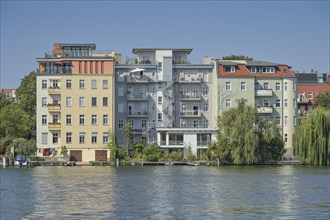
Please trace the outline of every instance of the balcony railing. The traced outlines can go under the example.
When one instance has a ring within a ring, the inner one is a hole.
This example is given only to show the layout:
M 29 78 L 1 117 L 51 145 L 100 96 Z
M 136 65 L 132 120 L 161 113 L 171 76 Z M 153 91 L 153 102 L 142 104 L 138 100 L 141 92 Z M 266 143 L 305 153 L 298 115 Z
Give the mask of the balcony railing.
M 60 94 L 61 90 L 60 91 L 60 87 L 49 87 L 48 89 L 48 93 L 51 94 Z
M 197 141 L 197 146 L 208 146 L 211 142 L 212 141 Z
M 148 95 L 144 94 L 128 94 L 127 96 L 127 100 L 131 100 L 140 101 L 138 100 L 147 101 L 148 99 Z
M 298 98 L 297 102 L 301 104 L 306 104 L 310 102 L 310 99 L 308 98 Z
M 58 103 L 52 103 L 54 104 L 49 104 L 47 105 L 48 109 L 48 111 L 60 111 L 61 109 L 61 105 Z
M 113 51 L 109 50 L 93 50 L 93 51 L 88 49 L 84 50 L 79 49 L 77 50 L 59 50 L 54 53 L 54 51 L 47 51 L 45 54 L 45 58 L 71 58 L 75 57 L 79 58 L 90 57 L 113 57 L 114 54 Z
M 200 100 L 201 98 L 201 94 L 199 93 L 187 93 L 183 94 L 180 94 L 180 99 L 183 100 Z
M 272 90 L 270 89 L 259 89 L 257 90 L 256 91 L 256 96 L 260 96 L 263 97 L 268 96 L 272 96 Z
M 273 112 L 273 108 L 268 106 L 264 106 L 260 107 L 257 107 L 257 113 L 264 114 L 271 114 Z
M 201 115 L 201 110 L 193 110 L 191 111 L 181 111 L 180 113 L 180 117 L 200 117 Z
M 55 122 L 51 123 L 48 123 L 48 126 L 49 130 L 57 130 L 61 128 L 61 123 L 59 122 L 53 123 Z
M 179 76 L 179 83 L 201 83 L 202 81 L 202 77 L 200 76 L 197 77 L 195 76 L 190 77 L 186 76 Z
M 142 133 L 146 132 L 147 129 L 145 128 L 141 128 L 139 129 L 133 129 L 133 133 L 136 134 L 144 134 Z
M 128 111 L 128 117 L 148 117 L 148 112 L 146 111 Z
M 169 140 L 169 145 L 183 145 L 183 141 L 173 140 Z
M 148 83 L 149 81 L 148 77 L 143 75 L 144 76 L 139 76 L 139 75 L 137 76 L 127 76 L 127 83 Z

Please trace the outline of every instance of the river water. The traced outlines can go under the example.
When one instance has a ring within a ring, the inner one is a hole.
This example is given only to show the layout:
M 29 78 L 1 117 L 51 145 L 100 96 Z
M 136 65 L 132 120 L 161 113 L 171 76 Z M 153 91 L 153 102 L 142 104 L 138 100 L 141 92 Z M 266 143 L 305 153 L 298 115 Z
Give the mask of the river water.
M 0 219 L 164 219 L 330 219 L 330 167 L 295 166 L 224 166 L 220 167 L 192 166 L 184 166 L 122 167 L 118 168 L 110 167 L 75 166 L 70 167 L 0 168 L 0 193 L 1 197 L 0 210 Z

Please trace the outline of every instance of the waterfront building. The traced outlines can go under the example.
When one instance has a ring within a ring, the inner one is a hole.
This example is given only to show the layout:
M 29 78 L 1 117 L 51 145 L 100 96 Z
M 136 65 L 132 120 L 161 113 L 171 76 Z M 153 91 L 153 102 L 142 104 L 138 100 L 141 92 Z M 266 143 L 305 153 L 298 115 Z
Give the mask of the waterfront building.
M 213 73 L 213 91 L 217 94 L 217 98 L 213 103 L 213 111 L 220 115 L 225 111 L 236 106 L 236 100 L 242 99 L 246 100 L 248 105 L 255 106 L 257 109 L 258 116 L 257 120 L 275 120 L 281 128 L 281 132 L 285 143 L 286 153 L 285 157 L 293 157 L 293 136 L 297 120 L 297 100 L 296 96 L 297 84 L 297 78 L 288 65 L 262 61 L 230 60 L 224 60 L 205 58 L 203 63 L 209 63 L 213 62 L 215 66 Z
M 116 88 L 115 92 L 116 100 L 116 141 L 120 147 L 123 143 L 123 138 L 121 130 L 125 123 L 129 123 L 133 126 L 134 142 L 144 142 L 156 144 L 167 151 L 169 153 L 174 150 L 183 149 L 185 156 L 190 148 L 195 155 L 199 155 L 202 151 L 207 149 L 209 143 L 216 138 L 216 132 L 213 112 L 210 107 L 215 98 L 215 94 L 213 94 L 211 89 L 212 83 L 211 78 L 213 68 L 213 64 L 190 64 L 188 56 L 193 50 L 188 48 L 177 48 L 173 49 L 159 48 L 134 48 L 132 53 L 138 56 L 134 59 L 128 59 L 125 64 L 119 64 L 115 66 L 115 78 Z
M 109 139 L 109 135 L 113 132 L 114 106 L 114 86 L 113 73 L 115 62 L 114 52 L 96 51 L 96 44 L 87 44 L 55 43 L 52 52 L 46 52 L 44 58 L 36 58 L 39 65 L 37 73 L 37 140 L 38 156 L 50 156 L 59 155 L 61 146 L 66 146 L 71 160 L 85 162 L 99 160 L 107 160 L 109 157 L 109 152 L 106 145 Z
M 319 73 L 313 72 L 311 73 L 296 73 L 296 74 L 298 78 L 298 89 L 297 87 L 298 93 L 298 116 L 303 117 L 308 116 L 308 115 L 313 109 L 313 103 L 315 99 L 319 93 L 323 93 L 327 91 L 330 91 L 330 76 L 325 73 Z

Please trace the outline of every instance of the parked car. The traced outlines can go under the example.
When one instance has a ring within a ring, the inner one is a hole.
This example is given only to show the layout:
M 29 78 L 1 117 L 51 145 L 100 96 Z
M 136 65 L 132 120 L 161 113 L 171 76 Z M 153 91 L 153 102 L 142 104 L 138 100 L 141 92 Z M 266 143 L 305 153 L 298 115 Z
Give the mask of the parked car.
M 14 165 L 17 166 L 21 167 L 22 166 L 27 166 L 28 164 L 27 158 L 25 154 L 17 154 L 15 158 L 14 159 Z

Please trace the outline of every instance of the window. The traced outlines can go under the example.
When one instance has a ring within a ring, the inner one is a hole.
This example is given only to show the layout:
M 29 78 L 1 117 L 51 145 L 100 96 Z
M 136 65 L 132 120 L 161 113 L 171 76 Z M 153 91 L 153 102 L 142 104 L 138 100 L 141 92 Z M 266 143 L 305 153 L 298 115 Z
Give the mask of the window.
M 42 144 L 48 144 L 48 133 L 42 133 Z
M 58 142 L 58 133 L 53 133 L 53 144 L 59 143 Z
M 263 107 L 268 107 L 269 105 L 269 100 L 268 99 L 264 99 L 263 102 Z
M 66 142 L 67 144 L 71 144 L 72 142 L 72 133 L 71 132 L 67 132 L 66 135 Z
M 284 124 L 287 125 L 288 120 L 288 116 L 285 116 Z
M 108 105 L 108 97 L 103 97 L 103 107 L 109 106 Z
M 164 97 L 160 96 L 158 98 L 158 104 L 162 104 L 163 100 L 162 98 Z
M 235 68 L 236 70 L 235 66 L 224 66 L 224 72 L 235 72 Z
M 300 97 L 299 95 L 300 99 L 306 98 L 305 97 L 305 92 L 300 92 Z
M 108 125 L 109 121 L 108 115 L 103 115 L 103 125 Z
M 53 80 L 52 84 L 53 88 L 59 88 L 58 84 L 58 80 Z
M 80 80 L 79 83 L 79 88 L 81 89 L 85 88 L 85 81 L 84 80 Z
M 119 86 L 118 89 L 118 96 L 124 96 L 124 88 L 121 86 Z
M 226 99 L 226 108 L 231 108 L 231 99 Z
M 103 84 L 103 89 L 108 89 L 108 80 L 103 80 L 102 86 Z
M 296 82 L 293 82 L 293 90 L 295 93 L 296 89 Z
M 257 82 L 255 82 L 255 90 L 258 90 L 259 88 L 259 83 Z
M 203 128 L 204 126 L 204 128 L 208 128 L 208 120 L 204 120 Z
M 97 115 L 92 115 L 92 125 L 97 125 Z
M 109 132 L 103 132 L 103 144 L 107 144 L 109 140 Z
M 198 120 L 193 120 L 193 127 L 195 128 L 199 127 L 199 120 L 197 119 Z
M 66 87 L 67 89 L 71 89 L 72 87 L 72 81 L 70 80 L 66 80 Z
M 128 120 L 128 122 L 134 129 L 134 121 L 132 120 Z
M 268 90 L 269 88 L 269 83 L 268 82 L 264 82 L 263 85 L 263 89 Z
M 124 112 L 124 104 L 123 103 L 119 103 L 118 106 L 118 112 L 120 113 Z
M 42 97 L 42 107 L 48 106 L 47 105 L 47 97 Z
M 280 82 L 276 82 L 275 86 L 276 90 L 277 91 L 281 91 L 281 83 Z
M 209 108 L 208 110 L 209 107 L 207 102 L 205 103 L 203 103 L 203 110 L 204 112 L 208 112 Z
M 97 89 L 97 81 L 95 80 L 91 80 L 91 88 L 93 89 Z
M 152 111 L 155 111 L 156 108 L 155 103 L 152 103 Z
M 85 142 L 85 132 L 80 132 L 79 135 L 79 142 L 80 144 L 84 144 Z
M 158 69 L 162 69 L 162 62 L 158 62 Z
M 42 125 L 46 125 L 47 123 L 47 115 L 42 115 Z
M 67 107 L 71 107 L 72 105 L 72 98 L 70 97 L 66 97 L 66 105 Z
M 66 117 L 66 123 L 67 125 L 71 125 L 72 121 L 72 117 L 71 114 L 67 114 Z
M 231 91 L 231 83 L 230 82 L 226 82 L 226 91 Z
M 275 107 L 277 108 L 281 108 L 281 100 L 280 99 L 276 99 Z
M 181 111 L 184 112 L 186 111 L 186 103 L 181 103 Z
M 79 117 L 79 123 L 80 125 L 84 125 L 84 116 L 82 113 Z
M 312 91 L 308 91 L 308 99 L 312 99 L 313 97 Z
M 119 129 L 123 128 L 123 120 L 119 120 L 118 123 L 118 127 Z
M 84 97 L 80 97 L 79 100 L 79 104 L 81 107 L 85 106 L 85 98 Z
M 257 67 L 251 67 L 251 69 L 250 69 L 252 73 L 256 73 L 257 71 Z
M 275 71 L 275 67 L 262 67 L 262 72 L 265 73 L 274 73 Z
M 158 113 L 158 121 L 162 121 L 162 113 Z
M 209 90 L 209 88 L 207 87 L 202 87 L 202 95 L 204 96 L 208 96 Z
M 92 97 L 92 107 L 96 107 L 97 105 L 97 98 L 96 97 Z
M 53 115 L 53 123 L 59 123 L 59 119 L 58 115 Z
M 296 108 L 296 99 L 293 99 L 293 108 Z
M 284 101 L 284 107 L 287 108 L 288 106 L 288 100 L 286 98 Z
M 187 124 L 185 120 L 181 120 L 180 127 L 187 127 Z
M 285 133 L 284 137 L 284 141 L 286 144 L 287 140 L 287 136 L 288 137 L 287 133 Z
M 246 82 L 241 82 L 241 91 L 246 91 Z
M 281 117 L 280 116 L 276 116 L 275 120 L 278 125 L 281 125 Z
M 284 84 L 284 90 L 287 91 L 288 89 L 288 83 L 286 81 Z
M 147 120 L 142 120 L 141 128 L 142 127 L 143 128 L 147 128 Z
M 42 89 L 47 89 L 47 80 L 42 80 Z
M 97 134 L 99 133 L 95 132 L 92 132 L 92 144 L 96 144 L 97 142 Z

